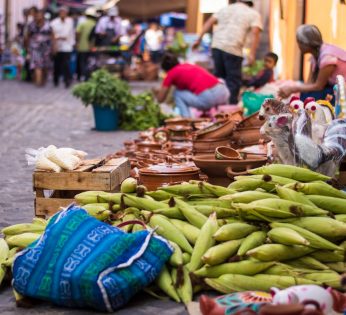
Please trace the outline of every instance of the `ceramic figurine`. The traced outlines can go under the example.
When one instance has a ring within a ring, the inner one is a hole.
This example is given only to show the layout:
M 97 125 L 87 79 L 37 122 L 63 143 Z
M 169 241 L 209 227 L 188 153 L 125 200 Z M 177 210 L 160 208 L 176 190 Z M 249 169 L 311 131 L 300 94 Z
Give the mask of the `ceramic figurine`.
M 290 100 L 290 101 L 289 105 L 292 112 L 295 112 L 301 109 L 304 109 L 304 102 L 300 100 L 300 98 L 296 96 L 293 96 Z
M 243 292 L 239 292 L 228 294 L 214 298 L 209 297 L 205 295 L 202 295 L 199 300 L 201 313 L 204 315 L 248 315 L 257 314 L 261 307 L 267 304 L 272 302 L 272 298 L 271 294 L 265 292 L 257 291 L 245 291 Z
M 276 288 L 272 288 L 271 290 L 273 297 L 273 305 L 288 304 L 303 304 L 309 301 L 313 302 L 318 304 L 322 312 L 327 315 L 335 315 L 341 312 L 345 309 L 346 303 L 346 297 L 341 293 L 331 288 L 325 289 L 319 286 L 315 285 L 297 285 L 284 290 L 280 290 Z
M 259 111 L 259 119 L 262 120 L 268 119 L 271 115 L 277 115 L 283 113 L 288 113 L 290 112 L 290 108 L 289 104 L 285 104 L 284 102 L 277 100 L 273 98 L 267 98 L 263 102 Z

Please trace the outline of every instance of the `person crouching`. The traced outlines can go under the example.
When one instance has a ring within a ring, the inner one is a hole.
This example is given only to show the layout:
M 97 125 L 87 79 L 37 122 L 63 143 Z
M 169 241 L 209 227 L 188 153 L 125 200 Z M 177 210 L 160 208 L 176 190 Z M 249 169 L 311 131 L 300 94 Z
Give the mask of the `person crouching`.
M 182 117 L 191 117 L 190 108 L 192 107 L 203 111 L 208 110 L 215 106 L 220 105 L 227 104 L 229 99 L 230 93 L 227 87 L 223 82 L 203 68 L 199 66 L 186 63 L 180 63 L 177 57 L 171 53 L 165 53 L 162 60 L 161 67 L 166 72 L 166 76 L 160 89 L 159 89 L 154 92 L 158 101 L 161 102 L 165 101 L 171 87 L 174 86 L 176 89 L 173 94 L 176 107 Z

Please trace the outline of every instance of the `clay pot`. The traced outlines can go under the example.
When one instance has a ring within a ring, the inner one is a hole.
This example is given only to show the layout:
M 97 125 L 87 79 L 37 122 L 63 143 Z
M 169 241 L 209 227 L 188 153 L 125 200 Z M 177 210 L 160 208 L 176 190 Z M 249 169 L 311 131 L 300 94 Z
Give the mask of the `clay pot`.
M 175 164 L 163 164 L 153 165 L 139 170 L 139 177 L 140 183 L 146 186 L 150 190 L 155 190 L 159 187 L 165 186 L 166 185 L 180 183 L 186 181 L 199 179 L 199 170 L 193 163 Z
M 150 141 L 143 141 L 139 143 L 137 143 L 137 149 L 144 152 L 148 152 L 154 150 L 161 150 L 162 148 L 162 144 L 158 142 Z
M 184 154 L 189 154 L 192 150 L 192 142 L 184 141 L 186 142 L 171 142 L 169 147 L 167 149 L 169 153 L 173 155 Z
M 204 155 L 196 156 L 192 159 L 198 168 L 202 169 L 200 170 L 209 176 L 207 177 L 227 177 L 232 178 L 237 175 L 246 174 L 249 169 L 259 167 L 266 164 L 267 158 L 249 154 L 246 159 L 238 160 L 216 160 L 214 155 Z
M 231 142 L 232 146 L 241 147 L 259 144 L 260 140 L 264 138 L 263 137 L 260 133 L 260 128 L 258 127 L 249 127 L 245 128 L 236 128 L 233 133 L 231 138 Z
M 191 135 L 192 127 L 188 126 L 183 126 L 179 125 L 177 126 L 168 126 L 167 128 L 169 135 L 169 139 L 172 141 L 185 141 L 189 139 L 191 139 Z
M 230 138 L 221 138 L 219 139 L 214 139 L 198 140 L 194 140 L 193 143 L 193 149 L 194 153 L 214 153 L 216 148 L 220 146 L 229 146 L 230 142 Z
M 215 158 L 218 160 L 238 160 L 242 159 L 242 157 L 240 153 L 234 149 L 230 147 L 224 146 L 220 146 L 222 147 L 217 147 L 215 150 Z
M 214 124 L 204 129 L 200 130 L 196 132 L 196 138 L 197 140 L 216 139 L 224 138 L 230 136 L 234 130 L 236 126 L 237 122 L 232 120 L 226 120 L 228 121 L 221 122 L 217 122 Z
M 166 127 L 173 126 L 191 126 L 191 119 L 179 117 L 175 117 L 175 118 L 166 119 L 165 122 Z
M 257 127 L 261 127 L 264 123 L 265 122 L 264 120 L 260 120 L 258 116 L 259 116 L 258 113 L 260 112 L 257 112 L 247 117 L 240 121 L 239 125 L 237 126 L 240 128 Z

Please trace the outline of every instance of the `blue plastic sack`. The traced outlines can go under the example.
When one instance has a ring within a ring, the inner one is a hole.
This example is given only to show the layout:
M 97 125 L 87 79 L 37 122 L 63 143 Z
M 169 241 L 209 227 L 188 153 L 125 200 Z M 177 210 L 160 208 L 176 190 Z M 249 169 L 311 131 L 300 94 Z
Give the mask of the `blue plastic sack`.
M 164 264 L 172 254 L 172 248 L 166 240 L 154 234 L 154 230 L 146 230 L 128 234 L 117 228 L 97 220 L 89 215 L 82 208 L 71 206 L 52 217 L 43 235 L 17 256 L 13 266 L 13 286 L 16 291 L 25 296 L 52 302 L 57 305 L 82 308 L 87 307 L 99 310 L 112 312 L 126 304 L 132 296 L 152 282 L 159 274 Z

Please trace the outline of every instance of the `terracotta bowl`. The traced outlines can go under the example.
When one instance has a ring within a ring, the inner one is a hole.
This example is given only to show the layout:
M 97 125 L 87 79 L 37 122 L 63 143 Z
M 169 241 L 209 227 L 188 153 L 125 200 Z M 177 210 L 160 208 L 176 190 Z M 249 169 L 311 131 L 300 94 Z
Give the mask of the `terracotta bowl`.
M 139 177 L 140 183 L 146 186 L 150 190 L 155 190 L 159 187 L 165 186 L 166 185 L 180 183 L 191 180 L 199 180 L 199 170 L 194 163 L 174 164 L 165 164 L 163 163 L 158 165 L 153 165 L 139 170 Z
M 165 124 L 167 127 L 170 126 L 179 126 L 177 125 L 184 126 L 191 126 L 191 119 L 179 117 L 175 117 L 177 118 L 173 118 L 167 119 L 165 120 Z
M 146 152 L 154 150 L 161 150 L 162 148 L 162 144 L 158 142 L 150 141 L 144 141 L 137 143 L 137 149 L 140 151 L 144 151 Z
M 266 121 L 258 119 L 258 113 L 260 112 L 257 112 L 247 117 L 240 121 L 239 125 L 238 126 L 239 128 L 254 127 L 261 127 L 264 123 Z
M 215 158 L 218 160 L 238 160 L 242 159 L 242 157 L 240 153 L 236 150 L 230 147 L 224 146 L 220 146 L 222 147 L 217 147 L 215 150 Z
M 247 170 L 254 168 L 259 167 L 267 163 L 267 158 L 249 154 L 246 159 L 238 160 L 216 160 L 214 155 L 208 154 L 194 157 L 193 160 L 196 166 L 200 168 L 202 172 L 208 175 L 208 177 L 229 177 L 233 178 L 234 176 L 247 174 Z
M 231 141 L 232 146 L 241 147 L 259 144 L 259 143 L 262 138 L 259 127 L 247 127 L 245 128 L 236 128 L 233 133 L 231 139 L 230 143 Z
M 204 129 L 202 129 L 196 132 L 196 139 L 200 140 L 224 138 L 231 135 L 234 130 L 236 126 L 237 122 L 232 120 L 228 120 L 226 121 L 220 122 L 216 122 L 216 123 Z
M 193 151 L 196 152 L 214 153 L 216 148 L 220 146 L 229 146 L 230 142 L 230 139 L 228 138 L 222 138 L 218 139 L 212 139 L 198 140 L 194 140 L 193 143 Z

